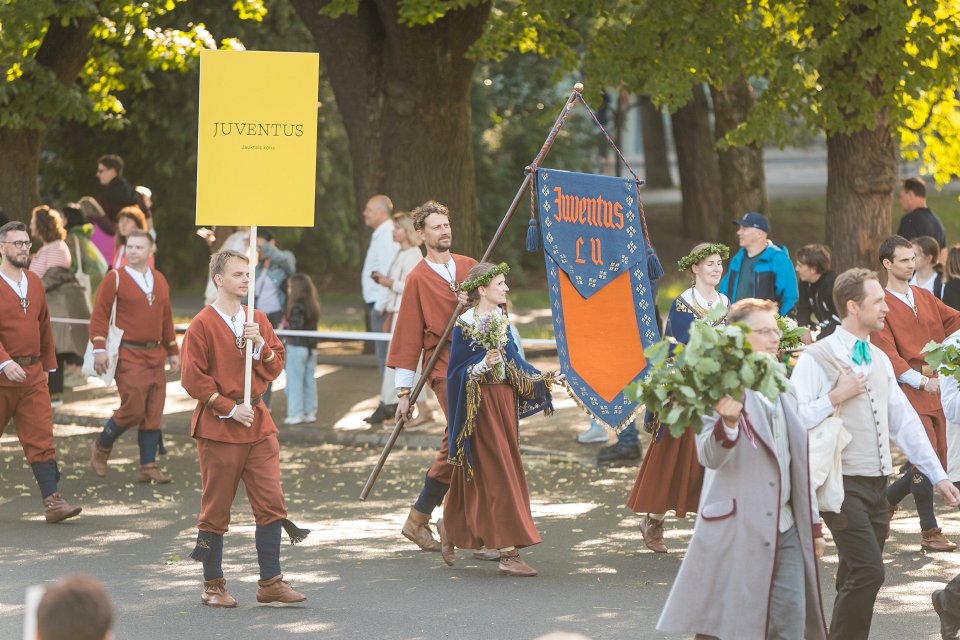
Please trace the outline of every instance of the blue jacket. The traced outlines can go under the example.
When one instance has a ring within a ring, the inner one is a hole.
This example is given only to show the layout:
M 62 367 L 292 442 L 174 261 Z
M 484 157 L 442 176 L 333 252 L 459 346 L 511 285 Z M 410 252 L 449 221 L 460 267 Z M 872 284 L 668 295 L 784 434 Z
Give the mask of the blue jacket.
M 769 242 L 767 248 L 761 252 L 754 266 L 755 288 L 755 298 L 773 300 L 779 305 L 780 315 L 786 316 L 794 309 L 799 297 L 797 280 L 793 265 L 786 247 Z M 733 304 L 737 301 L 735 297 L 742 262 L 746 252 L 742 247 L 732 258 L 719 286 L 719 291 L 727 295 Z

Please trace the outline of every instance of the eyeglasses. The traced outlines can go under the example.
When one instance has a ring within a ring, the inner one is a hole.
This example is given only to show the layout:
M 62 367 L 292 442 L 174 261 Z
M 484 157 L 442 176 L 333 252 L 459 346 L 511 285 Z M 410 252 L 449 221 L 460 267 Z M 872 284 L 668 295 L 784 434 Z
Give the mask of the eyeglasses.
M 779 341 L 783 334 L 781 330 L 772 328 L 766 328 L 764 329 L 758 329 L 751 331 L 754 333 L 759 335 L 770 336 L 775 336 Z
M 14 246 L 19 249 L 30 249 L 33 243 L 30 241 L 0 241 L 0 244 L 9 244 Z

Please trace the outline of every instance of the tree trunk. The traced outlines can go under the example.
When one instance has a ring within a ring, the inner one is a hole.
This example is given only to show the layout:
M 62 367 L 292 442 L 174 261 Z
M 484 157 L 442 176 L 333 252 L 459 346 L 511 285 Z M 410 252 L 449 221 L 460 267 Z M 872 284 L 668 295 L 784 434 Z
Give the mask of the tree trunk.
M 767 214 L 768 205 L 762 147 L 758 143 L 734 147 L 718 148 L 718 154 L 723 206 L 719 216 L 722 236 L 728 243 L 736 245 L 735 229 L 730 222 L 751 211 Z M 746 120 L 755 101 L 754 90 L 745 77 L 740 77 L 737 81 L 724 88 L 711 87 L 715 119 L 715 134 L 718 142 Z
M 344 15 L 335 19 L 317 14 L 318 4 L 309 0 L 292 0 L 298 14 L 310 30 L 327 71 L 349 139 L 356 203 L 359 210 L 370 196 L 380 193 L 388 195 L 398 209 L 410 209 L 432 198 L 449 206 L 454 233 L 454 251 L 477 257 L 481 249 L 475 193 L 475 174 L 471 133 L 470 89 L 475 63 L 464 54 L 480 35 L 491 8 L 490 2 L 452 12 L 430 25 L 410 27 L 399 24 L 396 0 L 366 0 L 359 3 L 357 16 Z M 361 217 L 357 216 L 358 237 L 366 238 Z
M 833 271 L 840 272 L 852 267 L 865 267 L 876 270 L 879 244 L 890 235 L 891 221 L 892 194 L 897 185 L 898 169 L 895 141 L 885 111 L 880 114 L 876 128 L 847 134 L 829 133 L 827 137 L 827 159 L 826 236 L 831 242 Z
M 11 219 L 28 220 L 32 208 L 40 204 L 38 182 L 40 149 L 45 130 L 52 118 L 46 117 L 33 128 L 0 127 L 0 206 Z M 74 18 L 64 23 L 59 17 L 53 16 L 35 57 L 37 64 L 46 72 L 52 73 L 57 83 L 65 87 L 72 85 L 86 61 L 91 44 L 89 32 L 94 21 L 92 17 Z M 29 92 L 14 94 L 10 104 L 4 107 L 12 112 L 33 113 L 49 113 L 51 109 L 38 109 L 36 104 L 23 105 L 23 101 L 35 99 L 36 94 Z M 26 76 L 17 81 L 24 83 L 32 82 L 32 78 Z
M 35 129 L 22 129 L 0 128 L 0 207 L 11 220 L 28 221 L 32 208 L 39 204 L 38 171 L 41 143 L 43 131 Z
M 719 220 L 714 212 L 721 201 L 720 173 L 714 145 L 714 137 L 709 117 L 709 107 L 703 86 L 698 84 L 693 87 L 693 99 L 672 115 L 673 134 L 678 162 L 682 199 L 682 233 L 685 238 L 709 241 L 719 239 Z
M 649 96 L 639 95 L 638 100 L 644 160 L 644 177 L 647 187 L 653 189 L 667 189 L 673 187 L 668 154 L 665 127 L 661 110 L 655 106 Z

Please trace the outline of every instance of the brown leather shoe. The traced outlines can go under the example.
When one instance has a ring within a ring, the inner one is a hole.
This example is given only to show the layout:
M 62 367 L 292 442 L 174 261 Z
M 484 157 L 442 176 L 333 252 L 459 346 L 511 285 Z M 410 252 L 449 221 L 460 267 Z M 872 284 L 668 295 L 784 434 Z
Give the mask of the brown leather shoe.
M 440 551 L 443 561 L 449 566 L 454 566 L 455 562 L 455 545 L 447 538 L 445 529 L 443 523 L 443 519 L 438 519 L 437 523 L 437 527 L 440 538 Z
M 922 538 L 921 547 L 923 550 L 936 552 L 940 551 L 947 552 L 955 550 L 957 545 L 953 543 L 942 534 L 942 529 L 938 527 L 922 531 Z
M 482 549 L 473 552 L 473 558 L 477 560 L 488 561 L 499 561 L 501 553 L 495 549 L 482 548 Z
M 225 587 L 225 578 L 204 581 L 204 590 L 201 596 L 201 603 L 207 606 L 219 608 L 235 608 L 237 605 L 237 601 L 229 595 Z
M 91 444 L 91 456 L 90 461 L 91 467 L 96 475 L 100 477 L 107 477 L 108 461 L 111 450 L 102 448 L 98 443 L 96 437 Z
M 663 541 L 663 522 L 647 515 L 643 515 L 640 522 L 640 527 L 646 547 L 651 550 L 657 553 L 667 553 L 668 550 Z
M 147 464 L 141 464 L 138 478 L 138 482 L 143 483 L 150 482 L 154 482 L 158 484 L 166 484 L 172 482 L 172 477 L 169 475 L 162 472 L 156 463 L 151 463 Z
M 271 579 L 258 581 L 258 588 L 256 596 L 257 601 L 261 603 L 278 603 L 289 604 L 302 602 L 306 600 L 305 596 L 293 590 L 289 583 L 283 580 L 282 574 Z
M 531 567 L 521 560 L 517 551 L 509 553 L 501 553 L 499 562 L 498 573 L 504 575 L 509 575 L 517 577 L 533 577 L 538 575 L 537 570 Z
M 43 499 L 43 504 L 45 512 L 45 518 L 48 523 L 56 523 L 76 516 L 81 513 L 82 508 L 70 505 L 62 496 L 58 491 Z
M 419 546 L 422 551 L 440 551 L 440 544 L 433 536 L 429 526 L 429 515 L 420 512 L 412 507 L 407 519 L 402 528 L 402 535 Z

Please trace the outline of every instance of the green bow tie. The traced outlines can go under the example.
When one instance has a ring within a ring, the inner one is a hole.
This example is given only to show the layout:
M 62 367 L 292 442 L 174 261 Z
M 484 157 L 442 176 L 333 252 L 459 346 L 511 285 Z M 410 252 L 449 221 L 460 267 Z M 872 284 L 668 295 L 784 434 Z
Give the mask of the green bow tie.
M 855 344 L 853 351 L 852 358 L 853 363 L 857 365 L 865 364 L 869 365 L 871 362 L 871 355 L 868 341 L 858 339 Z

